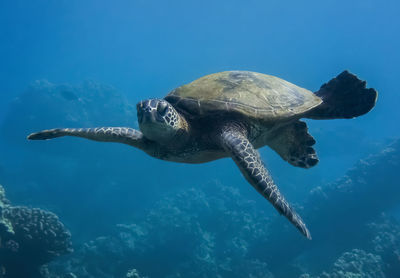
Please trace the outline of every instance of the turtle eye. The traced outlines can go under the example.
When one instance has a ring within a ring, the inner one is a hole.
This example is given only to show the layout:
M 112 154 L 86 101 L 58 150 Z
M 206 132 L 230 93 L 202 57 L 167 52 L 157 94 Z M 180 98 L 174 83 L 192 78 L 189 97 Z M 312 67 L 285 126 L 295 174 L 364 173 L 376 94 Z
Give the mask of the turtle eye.
M 164 116 L 166 113 L 168 109 L 167 110 L 168 106 L 167 103 L 163 101 L 160 101 L 157 106 L 157 112 L 162 116 Z

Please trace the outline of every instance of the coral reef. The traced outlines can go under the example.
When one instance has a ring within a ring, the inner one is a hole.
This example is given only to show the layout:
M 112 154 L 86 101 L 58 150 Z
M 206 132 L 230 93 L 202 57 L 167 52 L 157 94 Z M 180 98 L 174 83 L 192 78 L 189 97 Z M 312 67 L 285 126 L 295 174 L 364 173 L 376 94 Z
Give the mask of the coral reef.
M 182 191 L 172 198 L 165 198 L 150 212 L 146 219 L 146 225 L 141 225 L 139 231 L 137 225 L 134 230 L 136 234 L 144 234 L 146 239 L 139 242 L 147 242 L 146 246 L 153 247 L 142 252 L 148 256 L 157 252 L 160 248 L 168 251 L 160 257 L 160 261 L 168 262 L 168 267 L 175 266 L 170 277 L 271 277 L 266 262 L 259 261 L 248 256 L 248 250 L 262 238 L 267 238 L 270 230 L 270 220 L 265 217 L 266 213 L 257 209 L 254 202 L 244 198 L 237 189 L 219 184 L 210 184 L 201 188 L 193 188 Z M 135 265 L 141 269 L 142 262 Z
M 329 186 L 315 188 L 309 200 L 305 206 L 309 208 L 310 220 L 314 223 L 311 225 L 319 225 L 317 229 L 326 233 L 329 229 L 331 235 L 340 231 L 332 229 L 336 225 L 329 225 L 330 219 L 339 219 L 347 225 L 357 226 L 362 225 L 378 216 L 383 212 L 389 210 L 400 203 L 400 189 L 398 185 L 398 173 L 400 170 L 400 140 L 397 140 L 378 154 L 372 155 L 366 159 L 359 162 L 353 169 L 349 170 L 345 176 Z M 325 226 L 324 231 L 318 228 Z M 340 201 L 340 206 L 336 205 Z M 340 230 L 343 227 L 338 226 Z
M 332 268 L 332 272 L 324 272 L 317 276 L 312 276 L 308 274 L 304 274 L 299 277 L 301 278 L 341 278 L 346 277 L 353 278 L 384 278 L 386 277 L 383 271 L 383 264 L 382 260 L 380 256 L 365 252 L 364 250 L 354 249 L 348 252 L 344 252 L 335 262 Z
M 133 265 L 145 275 L 152 278 L 163 277 L 272 277 L 333 278 L 348 277 L 367 278 L 398 277 L 400 273 L 400 225 L 397 220 L 382 212 L 389 211 L 398 201 L 398 196 L 387 196 L 398 192 L 395 172 L 399 170 L 400 146 L 398 141 L 382 152 L 362 162 L 349 172 L 346 177 L 333 184 L 313 191 L 304 211 L 307 213 L 315 234 L 313 241 L 301 241 L 295 232 L 292 240 L 286 229 L 272 229 L 276 221 L 274 216 L 270 219 L 251 201 L 242 196 L 237 189 L 219 184 L 210 184 L 199 187 L 182 190 L 160 201 L 140 219 L 133 220 L 128 224 L 118 224 L 112 234 L 97 238 L 85 244 L 73 255 L 60 262 L 50 265 L 54 273 L 68 272 L 75 273 L 78 277 L 87 278 L 99 277 L 104 278 L 125 277 Z M 374 175 L 385 176 L 385 186 Z M 386 201 L 375 205 L 376 197 Z M 372 202 L 373 208 L 369 207 Z
M 255 256 L 263 258 L 272 263 L 273 272 L 287 272 L 287 267 L 281 268 L 277 258 L 294 264 L 303 257 L 305 261 L 318 261 L 318 265 L 314 265 L 315 270 L 328 267 L 341 253 L 354 249 L 364 249 L 366 242 L 370 241 L 371 233 L 368 227 L 369 223 L 377 219 L 384 212 L 388 212 L 400 203 L 400 188 L 398 184 L 398 174 L 400 170 L 400 140 L 397 140 L 377 154 L 370 156 L 366 159 L 361 161 L 348 171 L 344 177 L 331 184 L 314 188 L 305 204 L 302 214 L 313 235 L 312 242 L 301 241 L 297 235 L 292 234 L 290 229 L 274 230 L 269 240 L 263 244 L 270 246 L 272 256 L 265 256 L 262 249 L 254 250 Z M 282 252 L 281 246 L 285 244 L 293 247 L 287 252 Z M 299 273 L 299 269 L 294 269 L 293 276 Z M 369 253 L 376 253 L 370 249 Z
M 3 187 L 0 185 L 0 235 L 3 235 L 3 240 L 14 234 L 14 231 L 10 221 L 4 216 L 6 208 L 10 205 L 10 202 L 6 199 L 5 195 L 5 191 Z M 0 242 L 0 247 L 1 245 L 1 240 Z M 2 239 L 0 236 L 0 240 Z
M 399 276 L 400 272 L 400 223 L 394 219 L 383 214 L 381 217 L 368 225 L 370 231 L 372 235 L 372 241 L 371 239 L 372 249 L 375 253 L 380 255 L 385 263 L 385 272 L 387 275 L 387 277 L 395 277 Z
M 302 274 L 299 278 L 337 278 L 346 277 L 369 278 L 395 278 L 399 276 L 400 272 L 400 225 L 398 221 L 393 218 L 383 214 L 365 227 L 363 238 L 369 238 L 363 245 L 363 249 L 355 249 L 345 252 L 338 257 L 329 269 L 324 271 L 320 274 L 315 276 L 310 274 Z
M 144 277 L 140 276 L 140 275 L 136 269 L 133 269 L 129 270 L 126 274 L 126 278 L 146 278 L 148 277 Z
M 112 235 L 99 237 L 83 245 L 73 255 L 51 265 L 53 273 L 71 272 L 82 278 L 113 278 L 137 275 L 136 268 L 149 277 L 266 277 L 283 277 L 278 273 L 271 273 L 272 265 L 261 258 L 252 256 L 250 252 L 254 247 L 262 244 L 264 238 L 269 238 L 271 221 L 263 216 L 264 212 L 256 210 L 253 202 L 246 200 L 233 188 L 220 185 L 210 185 L 200 188 L 192 188 L 178 192 L 176 195 L 164 198 L 140 220 L 133 224 L 119 224 Z M 365 227 L 362 237 L 367 239 L 362 247 L 351 249 L 351 245 L 343 246 L 349 248 L 333 258 L 332 263 L 317 274 L 302 274 L 301 278 L 337 278 L 346 277 L 369 278 L 397 277 L 399 273 L 400 235 L 400 225 L 395 219 L 382 215 Z M 308 268 L 317 257 L 308 257 L 299 268 Z M 317 254 L 319 259 L 325 257 L 332 250 L 327 249 Z M 287 263 L 280 261 L 281 267 L 289 267 Z M 307 254 L 311 249 L 305 249 L 302 254 Z M 265 251 L 269 252 L 268 246 L 264 245 Z M 131 271 L 133 264 L 136 271 Z
M 165 198 L 159 202 L 141 219 L 134 224 L 119 224 L 112 235 L 97 238 L 85 244 L 70 257 L 56 263 L 51 266 L 54 272 L 70 271 L 83 278 L 104 277 L 104 278 L 121 277 L 133 266 L 145 275 L 152 278 L 165 277 L 272 277 L 267 263 L 248 256 L 248 250 L 262 238 L 268 236 L 270 221 L 264 216 L 264 212 L 256 209 L 254 202 L 245 199 L 233 188 L 217 184 L 211 184 L 198 188 L 191 188 L 183 190 L 172 196 Z
M 65 228 L 56 215 L 47 211 L 35 208 L 33 209 L 21 206 L 12 206 L 5 196 L 3 187 L 0 185 L 0 206 L 1 210 L 0 227 L 0 265 L 3 271 L 3 277 L 7 278 L 20 277 L 41 277 L 40 271 L 40 267 L 61 255 L 72 252 L 70 237 L 70 233 Z

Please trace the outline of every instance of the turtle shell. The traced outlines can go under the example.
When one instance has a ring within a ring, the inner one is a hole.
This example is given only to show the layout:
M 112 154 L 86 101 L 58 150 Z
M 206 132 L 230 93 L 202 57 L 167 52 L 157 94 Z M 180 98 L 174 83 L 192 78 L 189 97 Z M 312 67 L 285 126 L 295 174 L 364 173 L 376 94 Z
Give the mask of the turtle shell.
M 312 92 L 279 78 L 264 74 L 246 71 L 226 71 L 205 76 L 190 83 L 177 88 L 170 92 L 164 99 L 170 103 L 179 111 L 191 116 L 196 117 L 208 116 L 216 113 L 233 112 L 257 120 L 275 120 L 278 118 L 285 119 L 305 112 L 320 104 L 322 100 Z

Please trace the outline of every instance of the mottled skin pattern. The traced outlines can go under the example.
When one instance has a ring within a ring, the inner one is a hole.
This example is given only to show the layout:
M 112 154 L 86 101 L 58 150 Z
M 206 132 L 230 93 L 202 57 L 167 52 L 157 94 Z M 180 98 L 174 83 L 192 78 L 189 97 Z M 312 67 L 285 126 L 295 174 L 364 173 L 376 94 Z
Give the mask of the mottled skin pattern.
M 256 151 L 247 137 L 246 130 L 239 125 L 232 124 L 223 128 L 221 136 L 223 148 L 230 154 L 232 158 L 235 162 L 248 182 L 277 209 L 279 213 L 285 215 L 289 220 L 292 223 L 308 238 L 311 239 L 311 235 L 303 221 L 281 194 L 268 171 L 264 165 L 257 150 Z
M 257 73 L 234 71 L 209 75 L 174 90 L 163 99 L 151 99 L 139 102 L 137 108 L 140 131 L 125 127 L 84 128 L 72 129 L 67 128 L 46 130 L 29 135 L 27 139 L 44 140 L 64 136 L 75 136 L 98 141 L 124 143 L 142 150 L 156 158 L 170 161 L 188 163 L 202 163 L 230 156 L 250 184 L 310 240 L 311 236 L 303 221 L 281 194 L 262 161 L 256 149 L 268 145 L 293 166 L 307 168 L 315 166 L 319 161 L 313 147 L 315 140 L 308 132 L 306 124 L 299 119 L 304 118 L 322 119 L 351 118 L 365 114 L 374 107 L 378 93 L 373 89 L 367 89 L 364 82 L 346 71 L 322 86 L 318 92 L 314 93 L 278 78 Z
M 67 136 L 71 136 L 80 137 L 102 142 L 114 142 L 127 144 L 135 147 L 140 148 L 145 144 L 145 140 L 142 133 L 132 128 L 124 127 L 101 127 L 97 128 L 61 128 L 46 130 L 37 133 L 33 133 L 27 137 L 31 140 L 44 140 L 59 137 Z

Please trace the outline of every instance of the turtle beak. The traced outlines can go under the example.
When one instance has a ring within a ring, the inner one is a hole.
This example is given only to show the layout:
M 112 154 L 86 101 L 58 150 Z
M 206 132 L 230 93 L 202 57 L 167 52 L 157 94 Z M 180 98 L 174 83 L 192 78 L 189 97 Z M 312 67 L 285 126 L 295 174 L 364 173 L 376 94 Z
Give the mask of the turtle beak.
M 155 120 L 154 113 L 151 112 L 151 110 L 147 111 L 144 111 L 143 116 L 143 117 L 142 121 L 147 122 L 154 122 Z
M 144 110 L 139 110 L 137 114 L 138 120 L 139 123 L 151 121 L 153 121 L 155 120 L 154 113 L 153 114 L 150 110 L 146 110 L 142 109 Z

